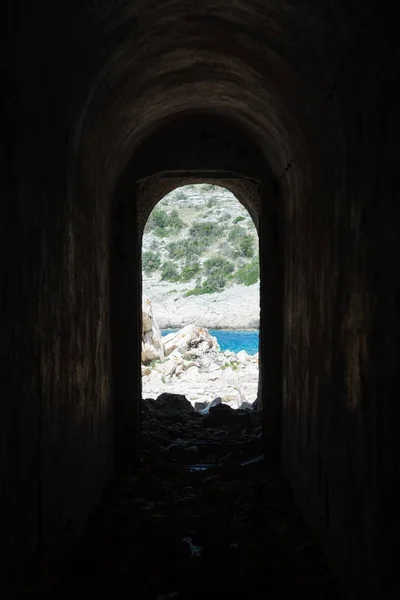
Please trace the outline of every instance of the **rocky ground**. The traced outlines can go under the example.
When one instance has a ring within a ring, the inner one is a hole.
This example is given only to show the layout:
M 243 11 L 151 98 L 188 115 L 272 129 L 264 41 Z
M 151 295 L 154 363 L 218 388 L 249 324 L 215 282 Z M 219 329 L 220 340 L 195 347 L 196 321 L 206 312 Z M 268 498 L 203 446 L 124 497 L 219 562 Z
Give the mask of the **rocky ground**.
M 184 297 L 188 289 L 188 284 L 176 283 L 172 284 L 161 280 L 158 275 L 147 276 L 143 283 L 143 294 L 150 297 L 161 328 L 166 329 L 177 329 L 189 324 L 199 324 L 209 329 L 215 329 L 226 328 L 228 322 L 231 329 L 255 329 L 259 327 L 259 313 L 260 293 L 259 282 L 249 286 L 235 284 L 220 292 L 196 296 Z
M 89 520 L 84 539 L 74 550 L 63 579 L 53 592 L 53 600 L 67 600 L 76 595 L 89 598 L 122 600 L 136 598 L 143 600 L 226 598 L 321 600 L 336 600 L 340 597 L 332 578 L 293 504 L 290 491 L 284 479 L 272 469 L 263 453 L 260 413 L 250 410 L 233 411 L 229 406 L 218 405 L 206 415 L 199 414 L 185 398 L 164 395 L 157 400 L 143 400 L 142 457 L 137 473 L 115 477 Z
M 198 402 L 209 403 L 217 398 L 236 409 L 244 403 L 251 403 L 256 401 L 259 375 L 258 364 L 258 353 L 251 357 L 244 350 L 236 354 L 230 351 L 221 352 L 216 338 L 210 335 L 207 329 L 189 325 L 176 333 L 172 333 L 162 338 L 154 331 L 143 332 L 147 340 L 143 353 L 147 358 L 142 358 L 142 390 L 143 398 L 155 398 L 164 392 L 186 395 L 193 406 Z M 149 319 L 147 327 L 152 325 Z M 153 340 L 150 347 L 149 340 Z

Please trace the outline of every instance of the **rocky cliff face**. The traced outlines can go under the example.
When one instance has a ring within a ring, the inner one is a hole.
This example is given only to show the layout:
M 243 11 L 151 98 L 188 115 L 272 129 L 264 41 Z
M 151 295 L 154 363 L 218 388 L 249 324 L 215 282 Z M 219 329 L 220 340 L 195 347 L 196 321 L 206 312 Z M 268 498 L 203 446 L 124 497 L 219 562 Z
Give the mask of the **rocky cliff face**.
M 143 294 L 151 298 L 154 312 L 161 328 L 180 328 L 190 324 L 211 328 L 229 328 L 238 329 L 257 328 L 259 324 L 259 282 L 258 235 L 249 214 L 229 191 L 221 187 L 199 184 L 176 189 L 166 196 L 157 206 L 150 217 L 144 232 L 142 260 L 143 270 Z
M 153 310 L 161 329 L 181 328 L 189 324 L 197 324 L 210 329 L 251 329 L 259 327 L 259 283 L 248 286 L 234 284 L 221 292 L 187 297 L 185 295 L 187 287 L 183 284 L 171 284 L 152 277 L 147 279 L 145 291 L 152 299 Z

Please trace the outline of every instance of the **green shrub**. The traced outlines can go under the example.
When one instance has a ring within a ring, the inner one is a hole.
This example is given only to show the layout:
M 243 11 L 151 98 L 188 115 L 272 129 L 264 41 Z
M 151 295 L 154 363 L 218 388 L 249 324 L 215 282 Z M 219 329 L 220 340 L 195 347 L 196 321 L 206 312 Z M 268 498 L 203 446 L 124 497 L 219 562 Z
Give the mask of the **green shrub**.
M 163 265 L 161 273 L 161 279 L 166 281 L 175 282 L 179 280 L 179 274 L 177 269 L 175 265 L 172 261 L 166 261 Z
M 250 263 L 239 268 L 235 275 L 237 282 L 246 286 L 249 286 L 256 283 L 259 279 L 259 264 L 258 260 L 255 260 Z
M 216 282 L 211 280 L 212 279 L 207 278 L 202 285 L 196 285 L 196 287 L 186 292 L 183 296 L 188 297 L 194 295 L 200 295 L 214 293 L 222 290 L 223 288 L 220 287 L 220 282 Z
M 222 273 L 217 271 L 209 275 L 205 280 L 202 285 L 203 291 L 205 294 L 218 292 L 223 290 L 226 286 L 227 282 L 226 276 Z
M 151 273 L 158 270 L 161 265 L 161 258 L 157 253 L 150 251 L 143 253 L 142 260 L 142 268 L 145 273 Z
M 215 257 L 207 260 L 204 264 L 204 272 L 208 275 L 215 273 L 219 273 L 223 275 L 228 275 L 234 271 L 234 265 L 229 261 L 223 258 L 219 257 Z
M 181 219 L 180 219 L 178 211 L 175 209 L 173 209 L 168 217 L 167 225 L 172 229 L 176 231 L 182 229 L 185 225 Z
M 180 259 L 185 258 L 187 262 L 197 262 L 198 257 L 202 254 L 207 245 L 204 241 L 199 240 L 190 238 L 186 238 L 177 242 L 170 242 L 167 247 L 169 254 L 170 259 Z
M 229 231 L 228 240 L 233 242 L 238 240 L 246 235 L 246 231 L 243 227 L 238 225 L 234 225 Z
M 145 228 L 145 233 L 152 231 L 157 237 L 168 237 L 171 233 L 181 229 L 184 227 L 184 223 L 180 218 L 177 210 L 173 209 L 169 215 L 165 210 L 159 208 L 155 208 L 149 218 Z
M 201 284 L 200 281 L 196 281 L 196 287 L 186 293 L 185 296 L 215 293 L 221 291 L 226 287 L 228 278 L 230 277 L 234 270 L 234 265 L 229 261 L 220 257 L 217 257 L 206 260 L 203 266 L 204 272 L 206 276 L 205 280 Z
M 236 224 L 246 219 L 245 218 L 244 216 L 239 216 L 235 218 L 233 222 L 235 223 L 233 224 Z
M 191 263 L 186 264 L 181 273 L 180 280 L 183 282 L 187 282 L 193 279 L 200 271 L 200 264 L 195 262 Z
M 168 254 L 169 252 L 169 257 L 172 259 L 179 259 L 184 257 L 185 255 L 185 248 L 183 243 L 179 242 L 170 242 L 167 246 Z
M 216 280 L 207 277 L 203 284 L 197 284 L 196 287 L 191 290 L 188 290 L 184 295 L 185 297 L 192 296 L 199 296 L 203 294 L 212 294 L 215 292 L 220 292 L 225 287 L 226 281 L 224 280 Z
M 185 293 L 185 296 L 208 294 L 219 292 L 225 288 L 227 281 L 226 277 L 222 274 L 217 272 L 211 274 L 205 279 L 203 283 L 197 283 L 195 288 Z
M 228 236 L 228 241 L 233 242 L 237 244 L 237 248 L 234 252 L 234 257 L 242 256 L 248 258 L 252 258 L 255 252 L 254 249 L 254 236 L 247 234 L 245 229 L 238 225 L 234 225 L 231 229 Z
M 215 223 L 206 221 L 207 222 L 195 222 L 192 226 L 189 231 L 189 235 L 194 239 L 198 240 L 202 244 L 206 246 L 211 242 L 218 238 L 222 234 L 223 228 Z
M 247 258 L 250 258 L 254 256 L 254 241 L 252 236 L 248 235 L 246 235 L 239 240 L 239 247 L 241 256 L 243 256 Z
M 150 216 L 149 220 L 149 222 L 151 218 L 151 221 L 154 225 L 154 227 L 158 227 L 162 229 L 163 229 L 168 226 L 168 214 L 165 210 L 155 208 Z
M 199 256 L 202 255 L 207 247 L 207 242 L 204 240 L 196 240 L 188 238 L 186 239 L 184 244 L 186 261 L 196 261 Z
M 153 230 L 154 235 L 161 238 L 165 238 L 169 236 L 173 233 L 171 229 L 167 228 L 155 227 Z
M 189 297 L 193 295 L 200 295 L 204 293 L 201 286 L 196 286 L 196 287 L 192 289 L 187 291 L 184 295 L 184 297 Z

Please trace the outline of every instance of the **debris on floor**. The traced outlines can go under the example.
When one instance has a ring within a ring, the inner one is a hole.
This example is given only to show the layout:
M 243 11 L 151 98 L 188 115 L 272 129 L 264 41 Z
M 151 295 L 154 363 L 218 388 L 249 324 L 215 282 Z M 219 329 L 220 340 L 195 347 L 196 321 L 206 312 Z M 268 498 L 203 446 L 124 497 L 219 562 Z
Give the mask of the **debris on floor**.
M 206 415 L 187 406 L 184 396 L 171 398 L 164 394 L 160 400 L 143 400 L 142 447 L 142 463 L 135 474 L 117 477 L 112 481 L 88 523 L 84 538 L 75 551 L 64 578 L 54 595 L 54 599 L 65 599 L 78 592 L 98 599 L 204 599 L 209 596 L 224 598 L 280 599 L 290 594 L 297 599 L 339 599 L 340 595 L 323 559 L 315 547 L 293 503 L 289 488 L 283 477 L 268 469 L 262 438 L 260 412 L 252 410 L 233 410 L 218 402 Z

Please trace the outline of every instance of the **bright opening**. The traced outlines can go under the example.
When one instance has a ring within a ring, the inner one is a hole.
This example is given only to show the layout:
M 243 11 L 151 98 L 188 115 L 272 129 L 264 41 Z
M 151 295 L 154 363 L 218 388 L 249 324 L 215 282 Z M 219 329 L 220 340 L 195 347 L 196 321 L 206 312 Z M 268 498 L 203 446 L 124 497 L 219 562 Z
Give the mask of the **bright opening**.
M 260 305 L 258 235 L 250 215 L 230 191 L 222 187 L 209 184 L 195 184 L 177 188 L 162 199 L 151 213 L 144 231 L 142 251 L 143 302 L 142 363 L 142 386 L 143 398 L 157 398 L 165 392 L 184 395 L 198 411 L 207 412 L 212 404 L 226 404 L 234 409 L 250 409 L 257 398 L 259 371 L 258 367 L 259 309 Z

